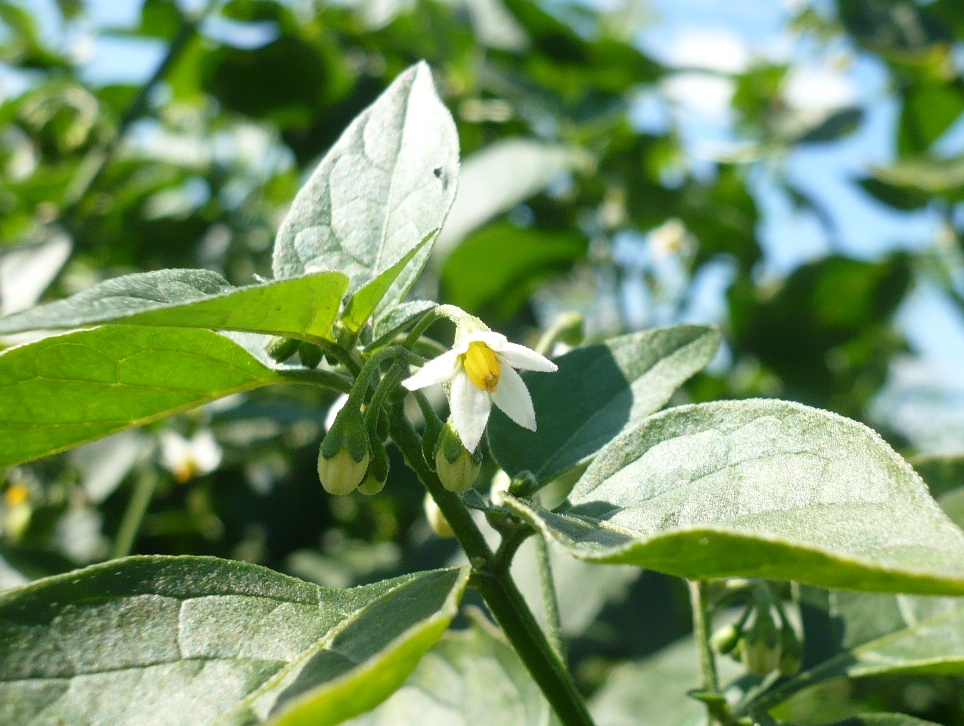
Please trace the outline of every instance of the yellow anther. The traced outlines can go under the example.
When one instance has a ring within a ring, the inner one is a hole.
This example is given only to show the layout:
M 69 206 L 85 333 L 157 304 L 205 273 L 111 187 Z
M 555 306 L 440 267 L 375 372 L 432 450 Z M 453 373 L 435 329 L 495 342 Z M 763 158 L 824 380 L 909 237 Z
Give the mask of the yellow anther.
M 4 498 L 5 502 L 8 506 L 13 507 L 28 501 L 30 497 L 30 492 L 28 488 L 21 484 L 12 484 L 4 493 Z
M 475 386 L 484 391 L 491 392 L 495 390 L 498 384 L 501 373 L 499 361 L 494 352 L 484 342 L 476 341 L 469 344 L 468 350 L 464 355 L 464 368 L 469 379 Z

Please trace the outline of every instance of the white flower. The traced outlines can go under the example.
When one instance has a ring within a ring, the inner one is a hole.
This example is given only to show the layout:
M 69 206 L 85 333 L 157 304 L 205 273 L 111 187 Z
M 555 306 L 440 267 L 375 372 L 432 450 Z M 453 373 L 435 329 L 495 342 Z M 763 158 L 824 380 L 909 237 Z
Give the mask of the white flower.
M 530 394 L 516 369 L 550 372 L 557 371 L 557 366 L 545 357 L 523 346 L 508 342 L 505 336 L 491 331 L 472 332 L 460 339 L 453 349 L 428 362 L 415 374 L 401 383 L 408 389 L 414 390 L 451 380 L 450 405 L 454 425 L 467 450 L 474 452 L 483 434 L 493 403 L 519 425 L 530 430 L 536 430 L 535 414 Z
M 221 462 L 223 453 L 210 430 L 204 429 L 195 434 L 190 440 L 171 430 L 163 431 L 160 438 L 160 464 L 172 473 L 179 482 L 184 483 L 195 477 L 209 473 L 217 469 Z

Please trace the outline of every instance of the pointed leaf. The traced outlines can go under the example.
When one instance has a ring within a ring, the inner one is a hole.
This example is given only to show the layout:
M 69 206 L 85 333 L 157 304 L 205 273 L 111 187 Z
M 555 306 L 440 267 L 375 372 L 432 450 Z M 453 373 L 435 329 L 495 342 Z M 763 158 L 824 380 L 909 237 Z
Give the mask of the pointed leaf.
M 205 270 L 163 270 L 155 272 L 135 274 L 105 281 L 69 298 L 0 319 L 0 334 L 40 329 L 62 329 L 111 322 L 135 325 L 189 327 L 244 331 L 295 336 L 305 334 L 320 337 L 328 337 L 347 287 L 347 278 L 339 272 L 323 272 L 288 280 L 270 282 L 239 288 L 233 287 L 217 273 Z
M 519 428 L 499 411 L 494 411 L 489 424 L 489 443 L 499 463 L 511 477 L 526 469 L 535 474 L 541 483 L 548 482 L 589 459 L 605 444 L 664 405 L 679 385 L 710 362 L 716 353 L 721 338 L 717 329 L 708 326 L 681 325 L 623 336 L 572 351 L 557 360 L 559 370 L 551 375 L 522 373 L 531 394 L 537 417 L 538 431 L 532 432 Z
M 254 565 L 204 557 L 154 557 L 125 558 L 34 583 L 0 596 L 0 719 L 7 724 L 33 722 L 139 724 L 161 720 L 166 724 L 200 724 L 262 720 L 277 710 L 276 723 L 299 723 L 298 714 L 305 704 L 329 702 L 315 714 L 314 724 L 332 724 L 374 706 L 400 684 L 452 619 L 469 574 L 466 569 L 435 570 L 349 590 L 326 589 Z
M 428 248 L 437 234 L 437 230 L 433 230 L 414 248 L 391 267 L 370 281 L 352 295 L 347 304 L 342 319 L 344 325 L 351 331 L 358 331 L 375 311 L 391 287 L 405 268 L 417 254 Z M 394 303 L 390 307 L 395 308 Z
M 422 726 L 451 726 L 455 724 L 484 724 L 488 726 L 515 726 L 519 724 L 559 724 L 558 719 L 520 659 L 498 630 L 475 611 L 468 630 L 448 633 L 422 659 L 405 684 L 384 703 L 373 711 L 349 722 L 355 726 L 394 726 L 398 724 L 418 724 Z
M 767 577 L 849 589 L 947 594 L 964 594 L 964 533 L 944 515 L 916 473 L 876 433 L 858 423 L 824 411 L 783 401 L 751 400 L 684 406 L 656 414 L 612 443 L 592 463 L 571 493 L 572 508 L 564 513 L 549 512 L 507 496 L 506 503 L 577 556 L 598 562 L 629 563 L 688 578 L 735 576 Z
M 223 336 L 208 330 L 125 326 L 110 326 L 54 336 L 0 353 L 0 466 L 8 466 L 51 454 L 126 428 L 137 426 L 222 397 L 281 381 L 280 375 L 257 361 L 237 344 Z
M 320 269 L 337 269 L 349 275 L 351 292 L 356 292 L 396 264 L 420 244 L 431 231 L 441 227 L 454 198 L 458 165 L 458 138 L 452 118 L 436 95 L 427 65 L 420 63 L 401 74 L 375 103 L 354 120 L 331 149 L 296 198 L 279 231 L 275 245 L 273 266 L 276 278 L 289 277 Z M 399 275 L 384 298 L 386 306 L 401 300 L 424 264 L 431 246 L 425 245 Z

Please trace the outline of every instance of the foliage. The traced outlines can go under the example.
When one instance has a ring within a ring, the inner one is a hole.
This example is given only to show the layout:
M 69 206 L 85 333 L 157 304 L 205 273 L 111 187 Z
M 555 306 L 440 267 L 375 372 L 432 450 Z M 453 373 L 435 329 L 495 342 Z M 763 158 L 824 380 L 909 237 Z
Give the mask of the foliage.
M 874 406 L 909 343 L 895 318 L 922 287 L 961 309 L 961 153 L 946 142 L 964 112 L 959 50 L 964 27 L 953 0 L 849 0 L 794 7 L 792 31 L 821 53 L 843 44 L 887 73 L 896 106 L 891 160 L 867 168 L 852 186 L 896 215 L 929 212 L 941 219 L 938 240 L 863 258 L 839 249 L 774 277 L 761 241 L 758 178 L 767 176 L 783 199 L 834 229 L 831 217 L 785 168 L 798 149 L 840 144 L 869 123 L 865 107 L 798 108 L 786 98 L 793 67 L 761 59 L 728 74 L 741 152 L 696 165 L 676 120 L 649 127 L 639 121 L 640 97 L 667 108 L 677 70 L 646 55 L 633 40 L 643 20 L 625 8 L 517 0 L 317 3 L 243 0 L 195 4 L 146 0 L 131 26 L 98 28 L 84 4 L 59 0 L 54 21 L 28 4 L 0 2 L 2 72 L 19 85 L 0 105 L 0 467 L 0 721 L 18 723 L 491 723 L 948 724 L 963 720 L 964 456 L 915 456 L 915 442 Z M 163 53 L 148 80 L 99 82 L 62 40 L 86 33 Z M 458 429 L 459 385 L 477 385 L 495 402 L 482 444 L 464 453 Z M 401 381 L 453 346 L 464 351 L 445 391 L 408 391 Z M 486 323 L 554 361 L 513 379 L 520 348 L 496 348 Z M 693 314 L 709 275 L 726 277 L 715 319 Z M 530 395 L 538 426 L 519 419 Z M 516 395 L 509 410 L 497 396 L 511 385 Z

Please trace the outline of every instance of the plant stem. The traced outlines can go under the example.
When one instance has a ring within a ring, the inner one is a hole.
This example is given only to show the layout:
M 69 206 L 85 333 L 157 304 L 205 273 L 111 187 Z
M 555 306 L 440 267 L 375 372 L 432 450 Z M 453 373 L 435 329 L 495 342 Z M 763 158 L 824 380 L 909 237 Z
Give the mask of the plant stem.
M 584 702 L 568 670 L 552 647 L 507 571 L 495 568 L 494 555 L 459 496 L 446 490 L 422 457 L 419 437 L 403 414 L 400 406 L 396 405 L 391 412 L 391 436 L 410 466 L 425 486 L 454 531 L 473 568 L 472 583 L 480 593 L 499 625 L 562 722 L 570 726 L 592 725 L 592 721 Z
M 708 699 L 704 700 L 708 714 L 708 723 L 712 726 L 721 726 L 729 721 L 728 709 L 721 696 L 714 654 L 710 646 L 711 624 L 707 603 L 706 580 L 688 580 L 692 612 L 694 632 L 702 681 L 702 690 L 705 695 L 720 696 L 720 700 Z
M 286 369 L 281 372 L 281 376 L 288 382 L 309 384 L 331 389 L 344 393 L 349 393 L 352 389 L 352 380 L 341 374 L 330 370 L 292 369 Z
M 131 554 L 144 517 L 155 492 L 158 482 L 158 475 L 153 470 L 147 469 L 142 471 L 135 481 L 132 494 L 120 524 L 110 556 L 113 559 L 127 556 Z
M 545 613 L 548 639 L 554 650 L 561 659 L 565 657 L 564 647 L 562 635 L 562 627 L 557 593 L 553 577 L 548 544 L 546 539 L 541 533 L 537 533 L 534 539 L 535 543 L 536 561 L 539 574 Z

